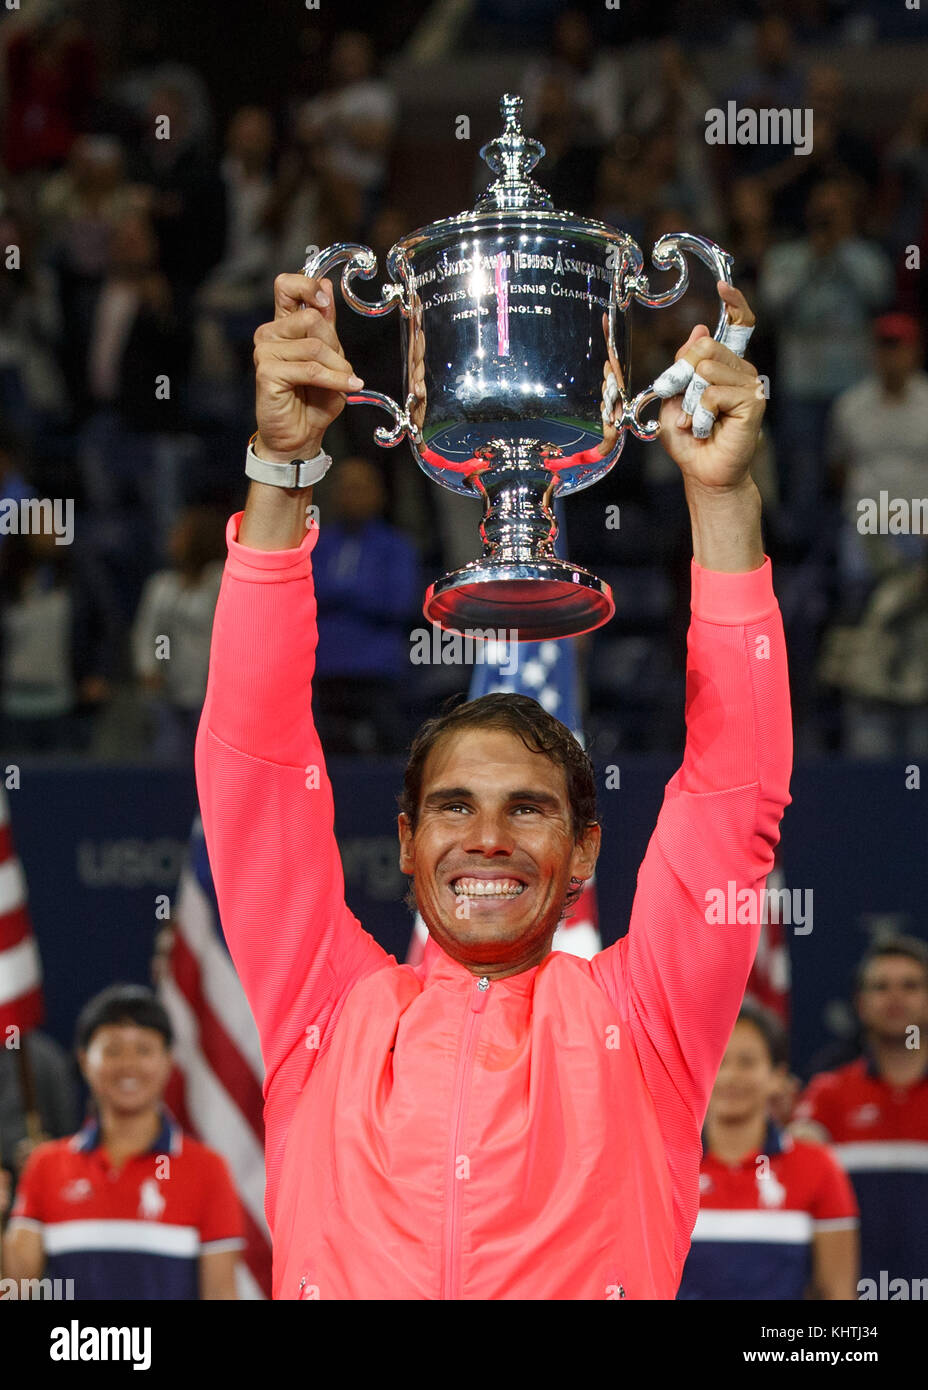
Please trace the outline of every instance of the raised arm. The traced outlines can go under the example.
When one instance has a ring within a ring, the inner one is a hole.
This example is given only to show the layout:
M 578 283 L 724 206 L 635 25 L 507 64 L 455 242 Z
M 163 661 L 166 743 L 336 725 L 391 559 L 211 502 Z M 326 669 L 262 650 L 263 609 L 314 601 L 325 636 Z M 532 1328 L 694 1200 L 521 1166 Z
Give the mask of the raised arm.
M 394 961 L 362 928 L 345 903 L 342 867 L 335 839 L 332 791 L 310 707 L 317 637 L 311 556 L 319 531 L 307 523 L 311 489 L 289 490 L 253 481 L 244 512 L 231 517 L 227 530 L 228 554 L 213 623 L 208 684 L 196 742 L 196 774 L 201 813 L 223 930 L 257 1024 L 266 1071 L 267 1208 L 272 1220 L 278 1170 L 292 1109 L 313 1065 L 325 1047 L 344 996 L 359 978 Z M 256 333 L 258 456 L 274 462 L 313 456 L 320 450 L 323 426 L 338 414 L 354 379 L 335 337 L 330 283 L 322 282 L 329 301 L 326 313 L 298 306 L 319 291 L 320 284 L 294 274 L 275 283 L 277 318 Z
M 782 624 L 761 542 L 759 496 L 748 471 L 764 405 L 753 370 L 698 330 L 677 356 L 690 355 L 708 385 L 701 402 L 717 419 L 704 439 L 678 424 L 680 397 L 665 403 L 662 414 L 668 449 L 682 469 L 693 529 L 692 616 L 687 645 L 686 749 L 683 764 L 667 786 L 658 822 L 641 867 L 628 935 L 595 959 L 601 982 L 628 1024 L 665 1140 L 678 1218 L 678 1257 L 682 1262 L 697 1212 L 698 1192 L 692 1171 L 700 1153 L 699 1136 L 714 1079 L 738 1011 L 757 946 L 763 887 L 771 866 L 788 789 L 792 750 L 789 693 Z M 746 313 L 743 298 L 732 290 L 732 307 Z M 754 898 L 737 897 L 746 888 Z

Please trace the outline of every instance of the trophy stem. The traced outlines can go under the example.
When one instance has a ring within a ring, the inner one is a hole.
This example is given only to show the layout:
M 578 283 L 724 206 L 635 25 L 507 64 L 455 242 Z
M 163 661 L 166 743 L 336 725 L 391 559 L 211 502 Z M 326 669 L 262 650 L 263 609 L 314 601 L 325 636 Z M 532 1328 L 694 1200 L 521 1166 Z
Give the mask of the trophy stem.
M 472 475 L 472 484 L 485 500 L 485 513 L 480 526 L 480 534 L 484 544 L 483 562 L 504 563 L 521 563 L 554 558 L 554 545 L 558 529 L 553 507 L 553 495 L 557 475 L 545 469 L 544 459 L 553 452 L 535 440 L 493 440 L 476 452 L 492 464 L 485 472 Z
M 422 610 L 428 620 L 455 631 L 506 632 L 512 640 L 523 642 L 561 638 L 593 630 L 609 620 L 616 608 L 608 585 L 584 569 L 557 557 L 554 550 L 557 528 L 552 502 L 558 476 L 546 465 L 546 458 L 558 456 L 558 448 L 532 440 L 496 440 L 477 449 L 476 455 L 487 460 L 489 467 L 470 476 L 473 487 L 485 498 L 486 509 L 480 531 L 484 544 L 483 556 L 431 585 Z

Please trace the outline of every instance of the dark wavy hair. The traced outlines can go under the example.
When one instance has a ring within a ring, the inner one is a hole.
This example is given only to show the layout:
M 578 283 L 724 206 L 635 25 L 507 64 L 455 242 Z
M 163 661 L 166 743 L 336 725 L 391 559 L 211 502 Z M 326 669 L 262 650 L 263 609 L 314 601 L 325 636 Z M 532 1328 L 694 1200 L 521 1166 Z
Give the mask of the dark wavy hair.
M 536 701 L 528 696 L 506 692 L 494 692 L 478 698 L 455 704 L 463 698 L 458 693 L 445 702 L 440 713 L 426 721 L 418 730 L 411 744 L 401 792 L 397 798 L 400 811 L 407 816 L 413 833 L 417 830 L 425 764 L 430 753 L 444 737 L 474 728 L 500 729 L 516 735 L 532 751 L 543 755 L 564 770 L 575 844 L 580 840 L 584 830 L 598 821 L 594 772 L 591 760 L 569 728 L 550 714 Z M 583 884 L 573 882 L 565 898 L 563 916 L 567 914 L 583 890 Z M 412 909 L 417 906 L 411 885 L 406 900 Z

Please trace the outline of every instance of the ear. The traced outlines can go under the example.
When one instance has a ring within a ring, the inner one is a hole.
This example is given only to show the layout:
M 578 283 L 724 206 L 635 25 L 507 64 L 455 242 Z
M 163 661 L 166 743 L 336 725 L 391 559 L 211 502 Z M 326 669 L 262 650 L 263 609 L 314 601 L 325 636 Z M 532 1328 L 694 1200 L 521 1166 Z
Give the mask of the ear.
M 579 878 L 588 879 L 592 877 L 600 851 L 602 831 L 599 823 L 593 823 L 585 828 L 573 851 L 571 862 L 571 875 Z
M 400 869 L 403 874 L 410 875 L 414 873 L 414 863 L 415 857 L 413 845 L 414 838 L 408 816 L 404 813 L 399 813 L 397 823 L 400 847 L 399 864 Z

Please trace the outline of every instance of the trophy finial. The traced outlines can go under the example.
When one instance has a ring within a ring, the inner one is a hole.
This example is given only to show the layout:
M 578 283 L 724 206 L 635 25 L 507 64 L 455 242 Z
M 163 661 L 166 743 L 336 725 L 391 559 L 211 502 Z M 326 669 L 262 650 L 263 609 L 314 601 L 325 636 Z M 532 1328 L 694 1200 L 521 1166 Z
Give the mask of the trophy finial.
M 519 94 L 504 94 L 500 101 L 500 111 L 504 121 L 504 132 L 481 148 L 480 154 L 497 178 L 477 199 L 476 210 L 481 211 L 493 209 L 553 209 L 553 203 L 549 195 L 529 177 L 530 172 L 544 155 L 544 146 L 538 141 L 524 135 L 521 126 L 523 99 Z
M 521 133 L 521 122 L 523 103 L 522 97 L 517 94 L 504 94 L 500 101 L 500 111 L 504 120 L 505 134 Z

